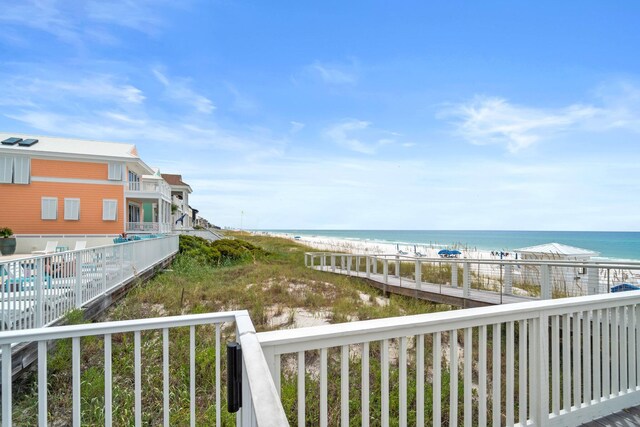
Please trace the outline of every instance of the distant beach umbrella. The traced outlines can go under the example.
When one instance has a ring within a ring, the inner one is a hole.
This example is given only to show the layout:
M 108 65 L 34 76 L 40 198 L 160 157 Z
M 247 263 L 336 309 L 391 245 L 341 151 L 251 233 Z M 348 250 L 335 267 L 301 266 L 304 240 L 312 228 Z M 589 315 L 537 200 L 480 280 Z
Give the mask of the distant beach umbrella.
M 451 255 L 460 255 L 461 253 L 460 251 L 456 250 L 450 250 L 449 253 Z
M 443 249 L 438 252 L 438 255 L 450 255 L 451 253 L 451 251 L 447 249 Z

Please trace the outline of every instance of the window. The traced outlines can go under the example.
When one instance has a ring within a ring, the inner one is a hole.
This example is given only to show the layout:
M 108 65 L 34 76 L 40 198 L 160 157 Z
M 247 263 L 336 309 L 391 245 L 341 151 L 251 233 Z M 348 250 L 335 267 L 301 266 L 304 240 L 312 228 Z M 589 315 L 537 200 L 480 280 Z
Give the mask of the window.
M 103 199 L 103 220 L 108 221 L 113 221 L 117 220 L 117 200 L 111 200 Z
M 30 158 L 21 156 L 8 156 L 0 156 L 0 183 L 30 184 Z
M 108 180 L 122 181 L 122 177 L 123 171 L 122 164 L 118 163 L 109 163 L 108 166 Z
M 42 220 L 57 220 L 57 209 L 58 199 L 50 197 L 42 197 L 42 211 L 41 216 Z
M 80 199 L 74 198 L 64 198 L 64 220 L 79 220 Z

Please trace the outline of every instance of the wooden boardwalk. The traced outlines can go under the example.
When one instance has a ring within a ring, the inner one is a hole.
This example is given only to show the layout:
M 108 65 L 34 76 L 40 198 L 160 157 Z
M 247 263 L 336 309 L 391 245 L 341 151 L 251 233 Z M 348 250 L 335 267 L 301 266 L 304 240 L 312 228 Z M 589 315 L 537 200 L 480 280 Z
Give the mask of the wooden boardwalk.
M 334 271 L 330 266 L 313 266 L 317 270 L 366 279 L 375 287 L 385 292 L 414 297 L 434 302 L 455 305 L 461 307 L 473 307 L 506 304 L 530 301 L 535 300 L 532 298 L 490 291 L 470 289 L 469 294 L 465 296 L 462 287 L 453 287 L 449 285 L 442 285 L 422 282 L 418 288 L 415 281 L 406 278 L 388 275 L 386 284 L 382 273 L 370 273 L 368 278 L 365 272 L 342 269 L 337 266 Z
M 640 406 L 626 408 L 624 410 L 589 422 L 582 425 L 582 427 L 615 427 L 640 426 Z

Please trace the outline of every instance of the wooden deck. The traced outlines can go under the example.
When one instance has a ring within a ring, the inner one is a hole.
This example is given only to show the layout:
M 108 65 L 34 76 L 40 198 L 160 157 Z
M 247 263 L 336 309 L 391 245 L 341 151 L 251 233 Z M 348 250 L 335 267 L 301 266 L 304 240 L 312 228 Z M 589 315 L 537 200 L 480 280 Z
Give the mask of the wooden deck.
M 610 427 L 627 427 L 640 426 L 640 406 L 626 408 L 624 410 L 589 422 L 582 425 L 582 427 L 601 427 L 605 426 Z
M 464 296 L 462 287 L 453 287 L 449 285 L 443 285 L 421 282 L 420 287 L 416 288 L 416 282 L 406 278 L 389 275 L 385 284 L 383 274 L 370 273 L 368 278 L 364 272 L 350 271 L 336 267 L 334 272 L 330 266 L 314 266 L 316 270 L 323 271 L 366 279 L 375 287 L 385 292 L 414 297 L 438 303 L 443 303 L 467 308 L 472 307 L 506 304 L 530 301 L 535 300 L 532 298 L 503 294 L 497 292 L 471 289 L 468 296 Z

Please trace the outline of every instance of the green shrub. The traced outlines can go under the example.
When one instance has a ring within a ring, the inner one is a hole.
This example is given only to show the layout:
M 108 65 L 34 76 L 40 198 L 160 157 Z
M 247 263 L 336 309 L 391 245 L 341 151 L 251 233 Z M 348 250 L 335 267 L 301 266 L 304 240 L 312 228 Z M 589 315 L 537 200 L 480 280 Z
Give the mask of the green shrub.
M 205 239 L 196 236 L 184 235 L 180 235 L 180 253 L 185 255 L 201 264 L 209 264 L 218 265 L 249 258 L 254 259 L 269 254 L 263 249 L 243 240 L 237 239 L 222 239 L 211 242 Z

